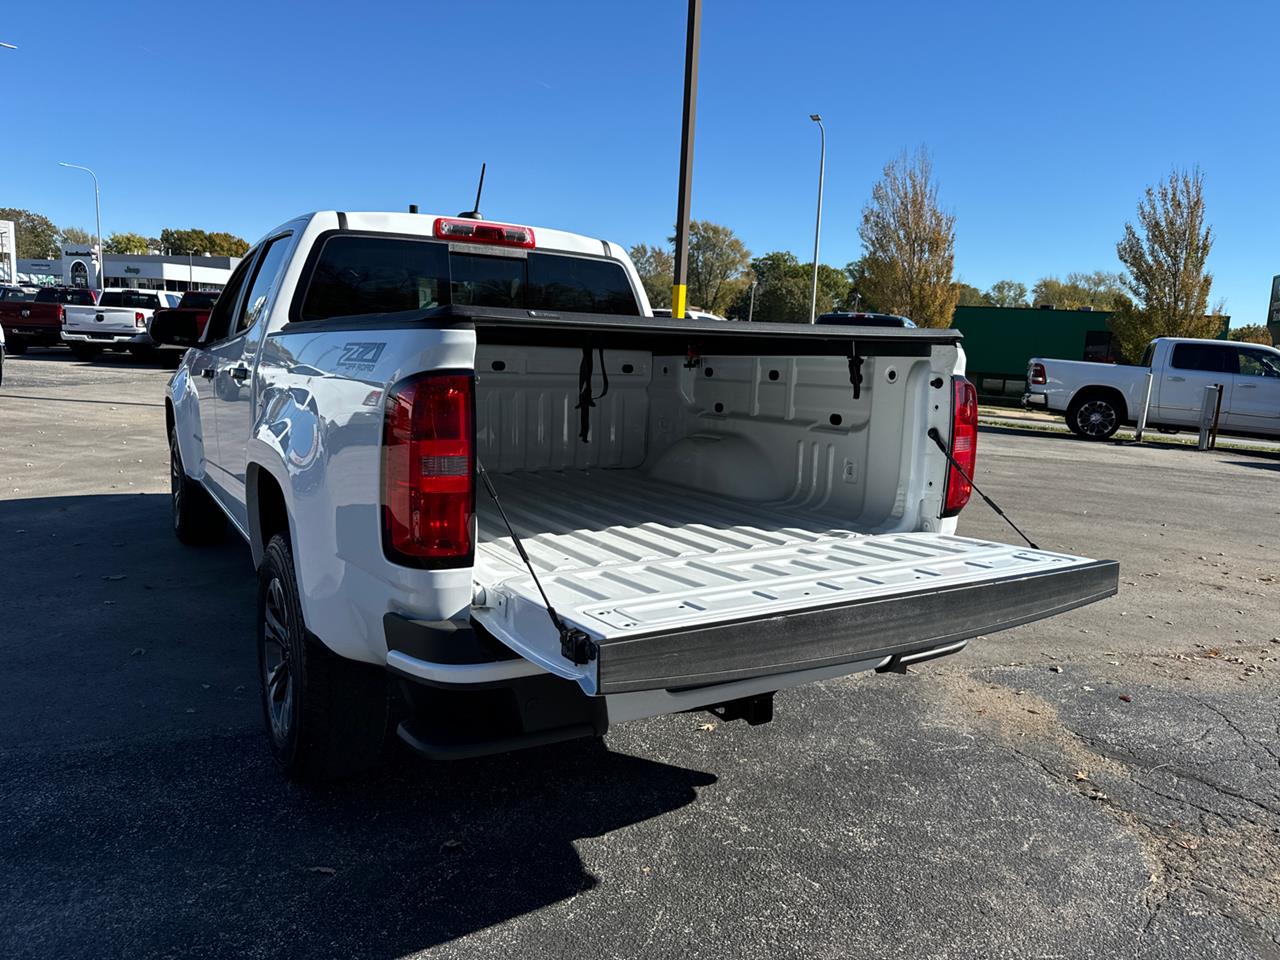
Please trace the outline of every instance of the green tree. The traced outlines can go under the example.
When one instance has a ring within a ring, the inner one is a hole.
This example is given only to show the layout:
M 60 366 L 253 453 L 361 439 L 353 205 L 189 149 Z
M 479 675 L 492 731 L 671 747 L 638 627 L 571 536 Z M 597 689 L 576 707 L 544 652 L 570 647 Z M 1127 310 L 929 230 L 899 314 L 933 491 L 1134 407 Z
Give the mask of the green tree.
M 15 254 L 18 259 L 43 259 L 56 258 L 59 254 L 59 232 L 54 223 L 42 215 L 24 209 L 14 208 L 0 208 L 0 220 L 13 221 L 15 226 Z
M 792 252 L 776 251 L 751 260 L 751 276 L 756 282 L 754 320 L 775 322 L 808 322 L 809 316 L 811 269 L 800 263 Z M 744 319 L 749 315 L 749 284 L 732 308 L 733 314 Z
M 740 279 L 751 261 L 751 254 L 729 227 L 707 221 L 694 220 L 690 224 L 690 233 L 688 251 L 688 304 L 714 313 L 723 313 L 729 309 L 735 295 L 739 293 L 742 285 L 734 282 Z M 674 244 L 674 236 L 669 241 Z
M 1068 274 L 1065 281 L 1053 276 L 1042 277 L 1032 288 L 1032 300 L 1035 305 L 1051 305 L 1059 309 L 1078 309 L 1089 307 L 1098 310 L 1109 310 L 1113 308 L 1117 296 L 1124 293 L 1123 279 L 1120 274 L 1095 271 L 1091 273 L 1073 272 Z
M 640 277 L 651 306 L 669 308 L 671 304 L 672 283 L 674 274 L 673 255 L 670 249 L 641 243 L 630 247 L 629 255 Z
M 87 248 L 96 243 L 96 237 L 83 228 L 75 227 L 63 227 L 60 232 L 61 241 L 62 245 L 73 245 Z
M 947 327 L 951 324 L 959 292 L 953 280 L 955 233 L 955 217 L 938 206 L 938 190 L 929 156 L 922 148 L 913 157 L 905 153 L 884 167 L 882 178 L 873 188 L 871 199 L 863 210 L 859 233 L 864 247 L 865 295 L 886 311 L 907 316 L 923 327 Z
M 1261 324 L 1252 324 L 1230 328 L 1228 335 L 1230 340 L 1238 342 L 1272 345 L 1272 339 L 1267 327 Z
M 989 289 L 985 295 L 992 305 L 1006 308 L 1029 307 L 1027 299 L 1027 289 L 1025 285 L 1019 282 L 1005 279 L 995 282 Z
M 991 300 L 988 295 L 972 285 L 964 283 L 957 283 L 957 306 L 992 306 Z
M 153 249 L 159 249 L 158 245 L 152 246 L 150 240 L 142 235 L 130 232 L 119 232 L 110 234 L 103 242 L 105 253 L 116 255 L 137 255 L 146 254 Z
M 1219 307 L 1209 314 L 1208 300 L 1213 280 L 1205 265 L 1213 244 L 1212 228 L 1206 223 L 1202 172 L 1197 168 L 1191 171 L 1174 170 L 1155 187 L 1148 187 L 1137 208 L 1137 225 L 1127 222 L 1117 248 L 1118 257 L 1128 271 L 1122 283 L 1132 298 L 1116 297 L 1116 312 L 1109 321 L 1124 356 L 1137 357 L 1151 338 L 1162 336 L 1215 337 L 1224 324 Z
M 217 232 L 211 233 L 198 229 L 183 229 L 165 228 L 160 235 L 160 249 L 171 255 L 202 255 L 206 253 L 216 256 L 242 256 L 249 250 L 249 244 L 244 239 L 226 232 Z
M 240 237 L 227 232 L 215 232 L 207 235 L 209 245 L 207 251 L 216 256 L 241 257 L 250 249 L 247 241 Z
M 878 305 L 867 296 L 867 281 L 866 259 L 860 258 L 845 265 L 844 272 L 849 281 L 849 287 L 844 308 L 855 311 L 868 312 L 880 312 Z

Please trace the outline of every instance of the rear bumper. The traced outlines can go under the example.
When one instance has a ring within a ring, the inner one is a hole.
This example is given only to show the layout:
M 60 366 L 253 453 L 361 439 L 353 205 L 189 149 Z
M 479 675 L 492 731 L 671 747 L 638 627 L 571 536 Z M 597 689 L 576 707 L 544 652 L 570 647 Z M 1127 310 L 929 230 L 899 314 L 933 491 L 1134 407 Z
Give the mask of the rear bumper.
M 1030 408 L 1048 409 L 1048 395 L 1029 392 L 1025 392 L 1022 397 L 1022 406 Z
M 150 346 L 154 343 L 145 331 L 135 333 L 121 332 L 83 332 L 62 330 L 61 339 L 66 342 L 73 342 L 122 346 Z
M 759 620 L 719 624 L 702 628 L 600 641 L 598 649 L 598 692 L 605 695 L 635 691 L 695 687 L 890 657 L 909 663 L 912 656 L 1061 613 L 1115 595 L 1118 588 L 1118 562 L 1095 561 L 1066 569 L 946 587 L 932 591 L 886 596 Z
M 60 343 L 61 326 L 45 327 L 25 324 L 21 322 L 3 324 L 6 338 L 12 341 L 20 341 L 32 346 L 53 345 Z

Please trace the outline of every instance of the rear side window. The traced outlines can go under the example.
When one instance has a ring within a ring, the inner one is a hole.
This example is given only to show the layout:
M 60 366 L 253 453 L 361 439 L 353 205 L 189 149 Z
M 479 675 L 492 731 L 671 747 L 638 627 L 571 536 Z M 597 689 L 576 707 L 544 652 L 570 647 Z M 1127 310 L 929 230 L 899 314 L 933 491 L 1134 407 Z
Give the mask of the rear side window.
M 333 317 L 418 310 L 447 302 L 448 252 L 445 244 L 385 237 L 337 236 L 327 238 L 312 274 L 300 315 L 301 320 L 315 320 Z
M 403 238 L 333 235 L 325 242 L 311 275 L 299 316 L 301 320 L 418 310 L 447 304 L 518 309 L 634 315 L 640 311 L 624 268 L 614 261 L 530 251 L 526 256 L 450 251 L 447 244 Z
M 1237 352 L 1233 347 L 1208 344 L 1181 343 L 1174 346 L 1172 360 L 1172 366 L 1179 369 L 1207 372 L 1233 374 L 1237 372 Z

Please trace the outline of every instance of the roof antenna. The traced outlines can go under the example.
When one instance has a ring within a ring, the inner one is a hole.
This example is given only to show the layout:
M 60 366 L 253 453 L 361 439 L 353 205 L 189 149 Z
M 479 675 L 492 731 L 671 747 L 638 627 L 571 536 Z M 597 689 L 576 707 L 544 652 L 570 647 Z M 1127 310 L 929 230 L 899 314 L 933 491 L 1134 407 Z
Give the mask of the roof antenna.
M 474 209 L 462 212 L 457 215 L 459 218 L 476 219 L 482 219 L 479 209 L 480 201 L 483 188 L 485 174 L 486 164 L 482 164 Z

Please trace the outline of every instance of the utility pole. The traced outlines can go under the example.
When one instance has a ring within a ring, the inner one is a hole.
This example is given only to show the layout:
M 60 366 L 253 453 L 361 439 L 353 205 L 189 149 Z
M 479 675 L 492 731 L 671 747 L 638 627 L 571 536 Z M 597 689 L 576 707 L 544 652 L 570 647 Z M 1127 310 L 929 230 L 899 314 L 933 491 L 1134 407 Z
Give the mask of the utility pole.
M 95 193 L 95 209 L 97 244 L 98 250 L 97 254 L 98 268 L 97 286 L 100 291 L 105 287 L 105 255 L 102 242 L 100 214 L 100 196 L 99 183 L 95 173 L 89 168 L 85 166 L 63 162 L 58 163 L 62 166 L 81 170 L 89 173 L 93 180 Z
M 752 322 L 754 311 L 754 305 L 758 280 L 752 279 L 750 286 L 750 298 L 749 305 L 748 322 Z
M 819 125 L 821 136 L 820 163 L 817 202 L 817 213 L 816 217 L 811 292 L 811 309 L 810 324 L 815 323 L 816 315 L 816 297 L 818 274 L 819 250 L 825 165 L 825 129 L 820 115 L 814 114 L 809 118 Z
M 687 303 L 687 271 L 692 172 L 701 17 L 701 0 L 689 0 L 686 46 L 681 154 L 674 261 L 674 275 L 672 293 L 672 317 L 677 320 L 685 317 Z

